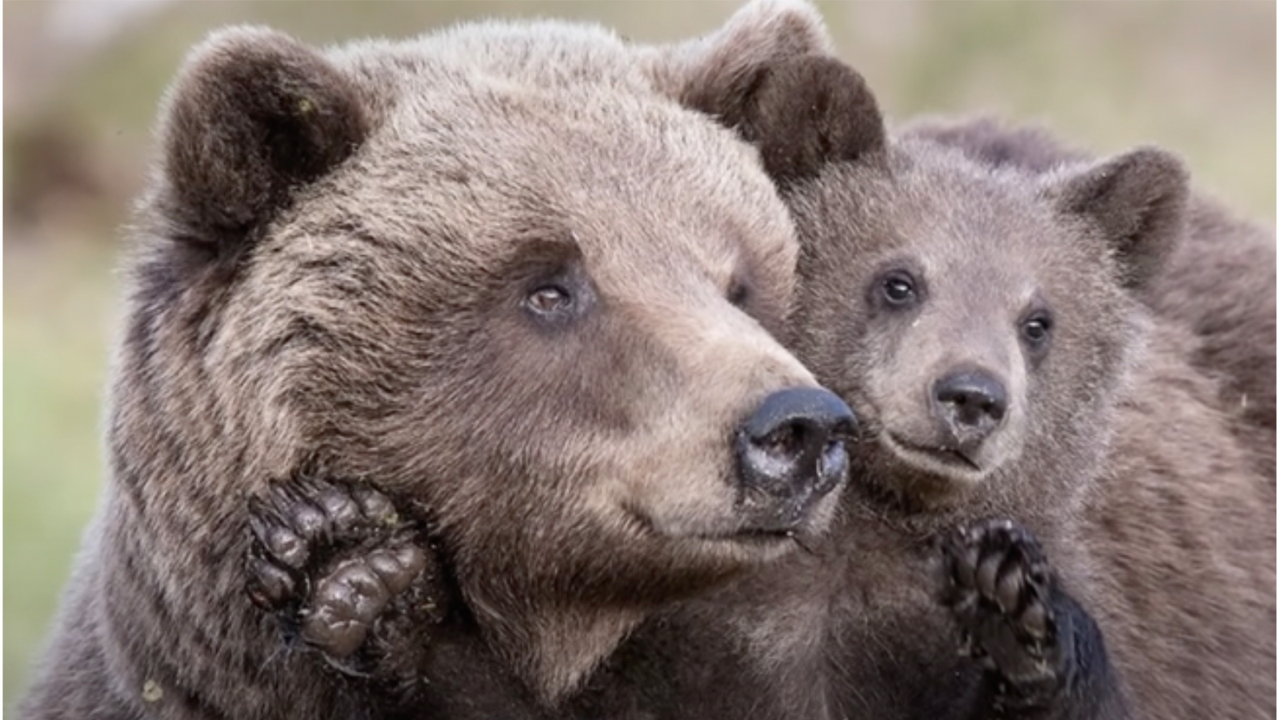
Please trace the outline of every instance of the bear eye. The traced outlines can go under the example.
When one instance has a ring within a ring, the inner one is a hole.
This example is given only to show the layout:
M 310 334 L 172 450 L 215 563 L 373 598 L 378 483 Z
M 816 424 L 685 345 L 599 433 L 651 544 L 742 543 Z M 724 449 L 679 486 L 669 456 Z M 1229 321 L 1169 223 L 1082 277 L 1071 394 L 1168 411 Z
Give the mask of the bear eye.
M 891 305 L 900 307 L 914 304 L 917 296 L 914 277 L 905 272 L 897 271 L 889 274 L 884 278 L 881 284 L 881 292 L 886 301 Z
M 726 296 L 729 302 L 737 308 L 743 308 L 747 302 L 750 296 L 750 289 L 746 284 L 740 281 L 734 281 L 731 286 Z
M 555 284 L 548 284 L 537 287 L 526 296 L 524 304 L 532 311 L 540 315 L 554 315 L 563 313 L 571 308 L 573 301 L 572 295 L 562 286 Z
M 528 276 L 520 295 L 519 306 L 523 315 L 537 327 L 549 330 L 568 328 L 587 317 L 595 307 L 598 301 L 593 283 L 578 263 L 567 263 L 560 266 L 536 270 Z
M 1037 347 L 1043 344 L 1049 337 L 1052 324 L 1051 318 L 1043 314 L 1039 314 L 1029 318 L 1022 323 L 1021 333 L 1024 339 L 1033 347 Z

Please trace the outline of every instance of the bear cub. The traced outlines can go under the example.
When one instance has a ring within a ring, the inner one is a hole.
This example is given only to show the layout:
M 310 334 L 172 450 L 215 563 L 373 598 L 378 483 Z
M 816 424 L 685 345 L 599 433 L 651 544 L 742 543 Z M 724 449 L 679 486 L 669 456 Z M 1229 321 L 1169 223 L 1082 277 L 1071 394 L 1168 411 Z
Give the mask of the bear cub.
M 1223 410 L 1233 417 L 1233 427 L 1240 440 L 1257 456 L 1259 469 L 1268 477 L 1274 476 L 1276 444 L 1276 241 L 1274 228 L 1243 218 L 1220 202 L 1197 191 L 1189 198 L 1187 230 L 1163 270 L 1147 290 L 1145 300 L 1160 318 L 1174 322 L 1192 331 L 1191 362 L 1195 367 L 1218 378 Z M 1039 174 L 1065 165 L 1091 160 L 1090 154 L 1070 145 L 1043 126 L 1013 125 L 987 117 L 961 119 L 915 118 L 897 131 L 904 135 L 925 138 L 960 149 L 980 162 Z
M 857 411 L 866 429 L 853 449 L 853 479 L 841 528 L 853 550 L 896 532 L 904 539 L 942 534 L 943 601 L 993 685 L 997 710 L 1055 717 L 1201 717 L 1216 714 L 1258 718 L 1274 711 L 1274 484 L 1259 475 L 1250 444 L 1222 403 L 1224 379 L 1204 371 L 1196 332 L 1175 315 L 1153 314 L 1148 304 L 1191 234 L 1202 236 L 1183 163 L 1165 151 L 1145 147 L 1102 160 L 1066 162 L 1038 171 L 973 158 L 963 145 L 906 133 L 890 136 L 861 77 L 834 59 L 801 56 L 768 68 L 746 96 L 704 107 L 758 146 L 796 220 L 803 250 L 788 343 L 809 367 Z M 876 622 L 853 604 L 844 647 L 863 645 Z M 867 578 L 878 563 L 862 553 L 849 573 Z M 893 578 L 867 592 L 892 597 Z M 938 640 L 916 637 L 913 651 Z M 858 525 L 881 527 L 868 536 Z

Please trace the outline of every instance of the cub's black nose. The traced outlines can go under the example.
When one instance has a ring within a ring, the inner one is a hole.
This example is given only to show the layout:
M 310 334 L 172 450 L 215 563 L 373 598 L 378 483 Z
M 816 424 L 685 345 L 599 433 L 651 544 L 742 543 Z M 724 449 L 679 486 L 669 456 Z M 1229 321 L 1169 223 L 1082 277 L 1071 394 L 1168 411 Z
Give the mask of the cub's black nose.
M 831 392 L 818 388 L 793 388 L 776 392 L 766 397 L 756 411 L 739 428 L 736 440 L 740 479 L 746 489 L 760 491 L 775 499 L 804 506 L 838 486 L 848 472 L 849 461 L 844 441 L 852 435 L 856 426 L 855 415 L 842 400 Z
M 1008 404 L 1006 389 L 1002 383 L 988 372 L 977 370 L 968 370 L 949 374 L 937 381 L 933 389 L 935 413 L 944 428 L 962 445 L 979 443 L 1000 425 L 1006 413 Z

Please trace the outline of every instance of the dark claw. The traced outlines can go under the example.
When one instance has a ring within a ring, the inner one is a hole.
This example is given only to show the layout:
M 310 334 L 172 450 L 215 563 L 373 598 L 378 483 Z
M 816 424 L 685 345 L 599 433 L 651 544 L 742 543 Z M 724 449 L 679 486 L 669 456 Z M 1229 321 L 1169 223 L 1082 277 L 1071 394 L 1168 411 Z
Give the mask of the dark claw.
M 1041 640 L 1046 637 L 1048 629 L 1048 612 L 1044 604 L 1039 602 L 1032 602 L 1019 618 L 1019 622 L 1033 638 Z
M 1023 598 L 1024 587 L 1022 567 L 1014 558 L 1009 558 L 1002 567 L 1004 571 L 1001 575 L 995 589 L 994 600 L 1003 612 L 1012 612 L 1018 609 Z
M 328 527 L 325 514 L 318 508 L 306 502 L 299 502 L 289 509 L 289 517 L 296 532 L 309 543 L 322 537 Z
M 371 488 L 361 486 L 353 489 L 352 495 L 365 517 L 376 523 L 389 526 L 394 525 L 398 522 L 398 514 L 395 507 L 387 497 Z
M 276 560 L 294 569 L 303 569 L 310 557 L 310 551 L 307 543 L 301 538 L 286 528 L 277 527 L 269 530 L 264 542 L 267 552 Z
M 326 488 L 314 499 L 329 520 L 331 529 L 338 532 L 354 527 L 361 518 L 362 513 L 358 505 L 350 495 L 335 488 Z
M 1000 554 L 992 554 L 982 559 L 976 570 L 976 586 L 978 590 L 985 598 L 992 599 L 995 595 L 996 580 L 1000 569 L 1003 558 Z
M 262 558 L 251 557 L 248 564 L 250 598 L 259 607 L 270 610 L 279 608 L 294 594 L 295 584 L 291 575 Z

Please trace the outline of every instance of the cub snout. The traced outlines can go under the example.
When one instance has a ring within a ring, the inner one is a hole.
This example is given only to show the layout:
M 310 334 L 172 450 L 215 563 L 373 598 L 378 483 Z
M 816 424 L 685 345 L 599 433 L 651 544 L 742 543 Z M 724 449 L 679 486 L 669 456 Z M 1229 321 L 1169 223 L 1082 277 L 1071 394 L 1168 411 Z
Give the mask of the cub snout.
M 952 372 L 937 380 L 933 385 L 932 409 L 943 437 L 948 437 L 959 450 L 974 450 L 1001 426 L 1008 409 L 1008 393 L 1003 383 L 992 373 L 977 368 Z

